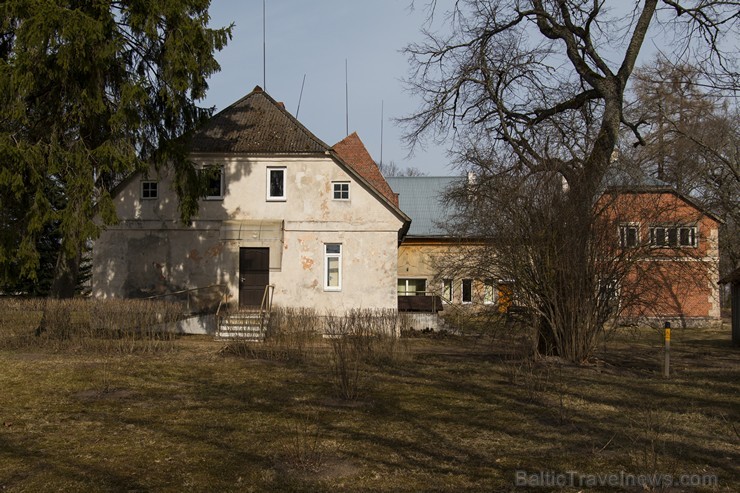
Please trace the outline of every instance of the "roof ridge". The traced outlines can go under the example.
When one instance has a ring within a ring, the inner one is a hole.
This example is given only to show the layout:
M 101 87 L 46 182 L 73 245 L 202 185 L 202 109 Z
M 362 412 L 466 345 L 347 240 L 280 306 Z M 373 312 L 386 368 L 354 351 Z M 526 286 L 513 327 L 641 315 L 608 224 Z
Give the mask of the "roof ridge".
M 191 135 L 189 141 L 189 151 L 207 153 L 258 153 L 262 152 L 275 153 L 327 153 L 330 147 L 309 130 L 285 109 L 285 105 L 278 102 L 258 85 L 253 90 L 221 110 L 210 118 Z
M 295 117 L 288 112 L 284 104 L 277 101 L 258 85 L 253 90 L 253 91 L 246 95 L 245 98 L 250 96 L 253 94 L 257 94 L 261 93 L 263 95 L 280 111 L 285 115 L 303 131 L 306 135 L 308 137 L 313 140 L 327 151 L 332 147 L 330 146 L 320 139 L 306 127 Z

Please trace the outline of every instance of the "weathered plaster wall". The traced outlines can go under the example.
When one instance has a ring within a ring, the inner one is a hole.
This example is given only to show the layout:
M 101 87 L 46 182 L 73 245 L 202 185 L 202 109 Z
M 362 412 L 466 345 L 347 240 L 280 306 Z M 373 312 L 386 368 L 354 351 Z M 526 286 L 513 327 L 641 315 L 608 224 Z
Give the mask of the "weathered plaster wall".
M 94 246 L 93 294 L 100 297 L 137 297 L 220 283 L 229 284 L 232 300 L 238 299 L 239 247 L 270 247 L 270 282 L 276 285 L 274 303 L 285 306 L 309 306 L 320 310 L 360 308 L 396 308 L 397 238 L 402 222 L 391 210 L 329 157 L 291 158 L 214 156 L 194 156 L 204 165 L 224 166 L 224 195 L 222 199 L 202 200 L 199 215 L 188 226 L 177 221 L 179 215 L 170 177 L 167 172 L 132 178 L 115 197 L 120 223 L 107 229 Z M 342 243 L 342 289 L 338 292 L 324 291 L 324 243 Z M 272 201 L 267 198 L 267 169 L 272 166 L 286 168 L 286 200 Z M 257 221 L 282 224 L 279 238 L 234 233 L 240 222 L 253 224 Z M 141 180 L 158 179 L 159 199 L 140 200 Z M 350 201 L 333 200 L 332 181 L 350 182 Z

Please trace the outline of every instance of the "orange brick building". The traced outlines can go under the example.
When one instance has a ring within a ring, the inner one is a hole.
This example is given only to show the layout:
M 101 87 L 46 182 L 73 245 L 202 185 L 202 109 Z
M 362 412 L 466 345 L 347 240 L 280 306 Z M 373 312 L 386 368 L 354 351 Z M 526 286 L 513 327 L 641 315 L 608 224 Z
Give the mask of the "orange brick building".
M 611 187 L 602 197 L 598 204 L 600 216 L 604 218 L 603 226 L 604 234 L 613 238 L 613 242 L 605 244 L 614 246 L 606 253 L 613 259 L 618 259 L 622 269 L 618 274 L 617 293 L 620 304 L 619 317 L 624 321 L 671 321 L 677 326 L 691 326 L 719 320 L 720 315 L 718 235 L 720 220 L 687 197 L 668 187 Z

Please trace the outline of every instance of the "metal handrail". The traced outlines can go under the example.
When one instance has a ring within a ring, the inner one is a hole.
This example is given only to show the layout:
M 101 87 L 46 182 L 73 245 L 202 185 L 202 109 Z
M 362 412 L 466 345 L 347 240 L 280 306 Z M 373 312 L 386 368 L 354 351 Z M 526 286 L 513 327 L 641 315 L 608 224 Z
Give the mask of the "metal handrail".
M 260 332 L 264 331 L 265 315 L 265 307 L 266 303 L 270 303 L 267 309 L 267 313 L 271 313 L 274 294 L 275 284 L 267 284 L 265 288 L 260 306 L 259 318 L 260 320 Z
M 224 289 L 222 295 L 222 299 L 219 303 L 219 309 L 224 298 L 228 296 L 226 289 L 228 288 L 228 284 L 222 283 L 224 284 L 213 284 L 208 286 L 192 288 L 181 290 L 171 292 L 158 295 L 151 296 L 143 298 L 145 300 L 152 300 L 162 298 L 179 294 L 187 293 L 187 310 L 190 311 L 190 293 L 208 289 L 216 288 L 216 287 Z

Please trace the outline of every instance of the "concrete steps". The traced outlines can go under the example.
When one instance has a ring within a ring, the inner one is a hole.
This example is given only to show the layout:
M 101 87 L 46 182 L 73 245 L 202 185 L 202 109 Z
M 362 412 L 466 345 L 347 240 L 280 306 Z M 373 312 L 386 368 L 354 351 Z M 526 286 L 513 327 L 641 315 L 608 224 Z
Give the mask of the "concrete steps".
M 225 340 L 234 340 L 258 342 L 263 342 L 269 320 L 269 313 L 260 313 L 258 309 L 253 311 L 242 311 L 234 312 L 220 318 L 216 332 L 216 339 Z

